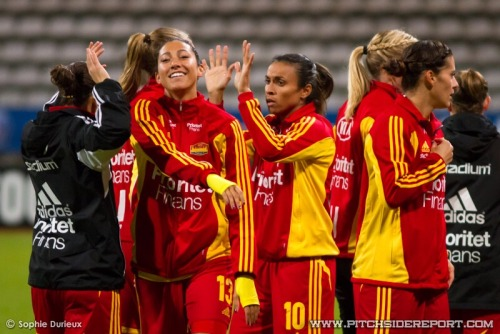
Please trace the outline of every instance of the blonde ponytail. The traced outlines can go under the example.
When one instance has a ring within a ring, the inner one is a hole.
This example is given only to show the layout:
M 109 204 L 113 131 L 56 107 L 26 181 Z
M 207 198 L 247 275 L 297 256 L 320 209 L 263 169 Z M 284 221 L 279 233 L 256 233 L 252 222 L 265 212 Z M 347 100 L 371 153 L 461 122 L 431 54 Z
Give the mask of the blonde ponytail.
M 362 58 L 365 47 L 361 46 L 357 46 L 351 53 L 348 66 L 348 99 L 346 107 L 345 116 L 348 119 L 352 118 L 356 109 L 364 96 L 370 89 L 370 82 L 371 78 L 369 73 L 362 63 Z
M 352 52 L 349 60 L 348 69 L 348 99 L 345 113 L 345 117 L 349 119 L 354 116 L 356 109 L 360 104 L 362 99 L 370 90 L 371 80 L 379 80 L 381 70 L 391 62 L 391 60 L 399 60 L 405 48 L 417 41 L 415 37 L 401 30 L 395 29 L 378 33 L 372 38 L 367 46 L 358 46 Z M 364 53 L 366 56 L 365 63 L 361 60 Z

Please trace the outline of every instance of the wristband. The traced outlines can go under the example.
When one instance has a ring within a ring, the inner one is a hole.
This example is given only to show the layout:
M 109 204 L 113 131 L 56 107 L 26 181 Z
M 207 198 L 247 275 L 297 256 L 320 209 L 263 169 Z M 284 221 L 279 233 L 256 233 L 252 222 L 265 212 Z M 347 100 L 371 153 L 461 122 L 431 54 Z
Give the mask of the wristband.
M 241 306 L 245 307 L 249 305 L 260 305 L 259 300 L 253 279 L 247 277 L 241 276 L 236 278 L 235 285 L 236 294 L 238 295 Z
M 236 185 L 234 182 L 227 180 L 216 174 L 209 174 L 207 177 L 207 184 L 212 190 L 218 194 L 222 195 L 223 194 L 225 190 L 231 186 Z

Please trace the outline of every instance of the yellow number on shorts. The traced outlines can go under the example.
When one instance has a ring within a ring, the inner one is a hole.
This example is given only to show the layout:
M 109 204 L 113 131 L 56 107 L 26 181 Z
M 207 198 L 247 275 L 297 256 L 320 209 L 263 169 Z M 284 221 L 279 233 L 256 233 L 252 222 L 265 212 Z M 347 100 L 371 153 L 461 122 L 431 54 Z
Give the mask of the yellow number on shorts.
M 232 305 L 233 287 L 233 283 L 231 279 L 226 277 L 223 275 L 218 275 L 217 277 L 217 281 L 219 284 L 219 301 L 224 301 L 224 300 L 230 305 Z M 226 295 L 226 291 L 225 286 L 229 287 L 228 288 L 227 291 L 228 293 Z
M 286 329 L 289 330 L 293 329 L 298 330 L 304 328 L 305 324 L 305 307 L 303 303 L 299 302 L 294 303 L 290 302 L 285 302 L 284 307 L 286 314 Z

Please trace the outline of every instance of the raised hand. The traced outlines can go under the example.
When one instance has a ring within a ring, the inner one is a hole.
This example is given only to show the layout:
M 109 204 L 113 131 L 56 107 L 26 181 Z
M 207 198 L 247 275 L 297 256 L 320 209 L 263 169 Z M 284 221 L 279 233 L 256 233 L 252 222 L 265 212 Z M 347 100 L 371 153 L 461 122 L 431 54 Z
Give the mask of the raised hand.
M 98 41 L 96 42 L 90 42 L 88 47 L 86 50 L 86 61 L 89 73 L 93 80 L 96 84 L 101 82 L 110 77 L 108 73 L 104 67 L 99 61 L 98 56 L 104 52 L 103 43 Z
M 231 79 L 235 64 L 231 64 L 228 68 L 228 46 L 222 47 L 218 44 L 215 49 L 209 49 L 209 62 L 208 64 L 204 58 L 202 61 L 202 65 L 207 89 L 210 102 L 217 104 L 221 104 L 223 100 L 223 95 L 224 91 Z
M 246 40 L 242 42 L 243 66 L 238 61 L 235 65 L 236 74 L 234 83 L 238 93 L 248 92 L 251 91 L 250 86 L 250 75 L 251 69 L 255 55 L 255 54 L 250 52 L 251 43 Z
M 94 43 L 92 42 L 90 42 L 89 47 L 93 50 L 97 57 L 100 57 L 104 52 L 103 42 L 100 42 L 98 41 Z M 104 65 L 103 65 L 104 67 L 106 66 Z

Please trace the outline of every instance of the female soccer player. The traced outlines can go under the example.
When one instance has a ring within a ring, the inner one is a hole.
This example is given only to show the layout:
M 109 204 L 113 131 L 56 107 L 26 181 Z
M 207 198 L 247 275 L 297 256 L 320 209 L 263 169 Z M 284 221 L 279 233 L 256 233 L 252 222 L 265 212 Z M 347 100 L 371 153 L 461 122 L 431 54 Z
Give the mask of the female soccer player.
M 331 123 L 324 117 L 327 98 L 331 95 L 334 85 L 332 76 L 325 67 L 300 54 L 287 54 L 275 57 L 269 66 L 266 75 L 265 96 L 270 115 L 263 117 L 259 102 L 254 96 L 250 87 L 250 75 L 254 57 L 250 50 L 250 43 L 243 41 L 243 65 L 237 64 L 236 69 L 235 86 L 239 93 L 239 109 L 248 130 L 252 164 L 252 174 L 257 232 L 258 265 L 256 283 L 262 310 L 257 325 L 247 326 L 243 323 L 241 315 L 235 314 L 231 329 L 232 333 L 286 333 L 310 333 L 310 320 L 333 319 L 334 313 L 335 257 L 338 253 L 332 234 L 332 223 L 326 207 L 328 200 L 331 171 L 335 150 Z M 322 333 L 333 333 L 333 329 L 321 329 Z
M 250 198 L 250 179 L 247 156 L 241 128 L 237 120 L 217 106 L 207 101 L 197 89 L 197 81 L 205 70 L 191 41 L 181 38 L 172 38 L 152 44 L 157 59 L 156 82 L 161 84 L 163 95 L 155 100 L 141 95 L 133 101 L 132 141 L 136 154 L 138 167 L 137 198 L 133 224 L 135 243 L 134 261 L 143 333 L 157 333 L 169 330 L 181 333 L 189 329 L 191 333 L 226 333 L 230 321 L 233 292 L 237 291 L 250 324 L 254 322 L 259 310 L 253 279 L 253 263 L 254 259 L 252 202 Z M 233 200 L 224 202 L 223 198 L 235 190 L 243 191 L 242 197 L 232 196 Z M 214 178 L 215 173 L 223 177 Z
M 91 43 L 87 49 L 87 61 L 55 66 L 50 73 L 52 83 L 57 86 L 58 92 L 34 121 L 25 124 L 22 140 L 22 154 L 34 187 L 37 199 L 29 277 L 29 283 L 32 287 L 32 303 L 36 322 L 41 325 L 36 328 L 37 333 L 45 334 L 67 332 L 75 329 L 88 333 L 120 333 L 120 304 L 118 292 L 124 285 L 124 259 L 121 248 L 111 179 L 110 160 L 130 136 L 130 109 L 119 83 L 111 79 L 97 58 L 103 51 L 101 42 Z
M 449 142 L 442 138 L 441 124 L 433 114 L 434 109 L 448 107 L 457 84 L 455 77 L 455 62 L 451 51 L 443 42 L 424 40 L 415 43 L 406 48 L 400 60 L 393 60 L 387 70 L 391 75 L 402 76 L 402 87 L 404 94 L 396 97 L 395 103 L 388 106 L 386 111 L 376 119 L 365 140 L 364 147 L 367 186 L 362 188 L 360 210 L 361 226 L 353 264 L 353 280 L 356 315 L 356 320 L 449 320 L 448 291 L 450 277 L 445 240 L 446 229 L 443 210 L 444 205 L 446 165 L 452 161 L 453 148 Z M 405 333 L 409 328 L 390 328 L 391 333 Z M 374 328 L 358 328 L 357 333 L 373 333 Z M 434 328 L 430 331 L 450 332 L 447 328 L 438 329 Z
M 362 170 L 364 165 L 363 144 L 371 126 L 376 118 L 390 105 L 401 92 L 401 78 L 388 73 L 387 68 L 391 59 L 399 58 L 406 47 L 417 41 L 415 37 L 403 31 L 397 29 L 377 33 L 366 46 L 359 46 L 352 51 L 348 68 L 348 99 L 339 110 L 334 130 L 335 137 L 336 155 L 331 186 L 330 214 L 334 223 L 334 238 L 340 252 L 336 262 L 336 297 L 339 305 L 340 317 L 345 322 L 355 319 L 354 300 L 351 279 L 352 264 L 355 250 L 358 227 L 358 210 L 360 199 Z M 348 328 L 343 328 L 344 334 L 356 333 L 355 326 Z
M 111 161 L 113 169 L 113 182 L 118 218 L 120 225 L 120 238 L 126 262 L 125 273 L 125 287 L 120 290 L 121 328 L 123 333 L 140 333 L 140 321 L 139 310 L 135 285 L 135 277 L 132 270 L 133 238 L 131 228 L 133 216 L 133 209 L 136 177 L 133 177 L 133 168 L 136 155 L 129 139 L 122 147 L 120 151 Z M 136 33 L 130 36 L 127 45 L 127 51 L 124 68 L 119 80 L 129 103 L 139 98 L 146 99 L 151 99 L 153 103 L 164 94 L 163 87 L 154 81 L 154 76 L 157 66 L 155 55 L 151 48 L 151 44 L 157 41 L 164 40 L 175 37 L 190 39 L 184 31 L 169 27 L 159 27 L 148 34 Z M 175 155 L 169 155 L 170 159 L 175 161 Z M 135 103 L 131 103 L 131 109 L 135 109 Z

